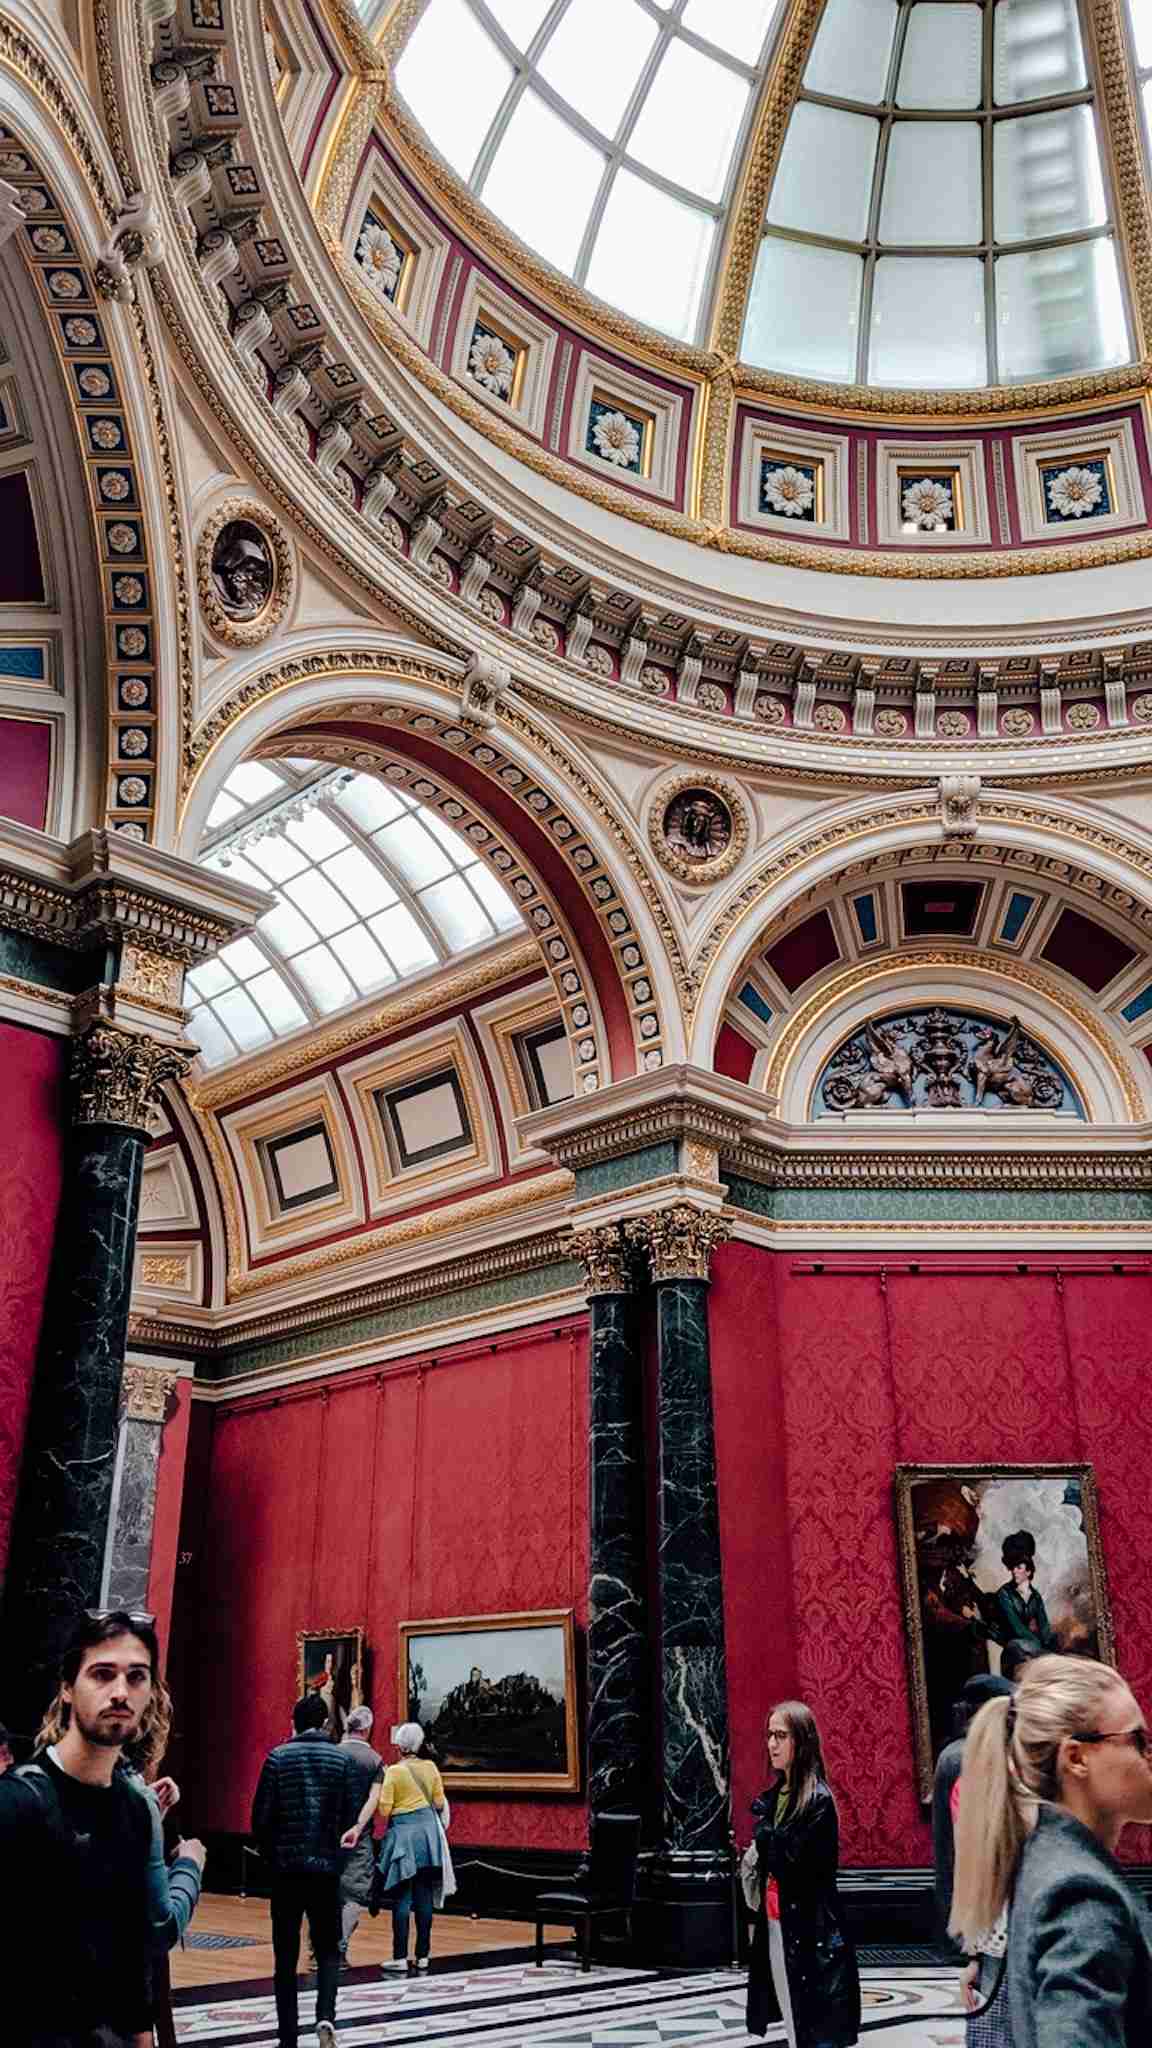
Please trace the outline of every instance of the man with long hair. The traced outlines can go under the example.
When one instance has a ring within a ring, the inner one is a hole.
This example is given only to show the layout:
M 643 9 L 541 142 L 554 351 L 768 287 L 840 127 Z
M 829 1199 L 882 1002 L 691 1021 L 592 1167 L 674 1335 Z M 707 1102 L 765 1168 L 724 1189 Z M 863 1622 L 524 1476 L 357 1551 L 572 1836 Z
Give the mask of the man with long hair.
M 127 2048 L 140 2037 L 151 2039 L 152 2005 L 148 1873 L 153 1831 L 147 1802 L 117 1767 L 126 1751 L 145 1739 L 157 1680 L 158 1646 L 153 1629 L 124 1612 L 82 1619 L 62 1660 L 60 1690 L 48 1716 L 58 1734 L 25 1765 L 0 1777 L 0 1852 L 4 1859 L 6 1907 L 0 1923 L 0 1980 L 5 1986 L 9 2038 L 28 2048 Z

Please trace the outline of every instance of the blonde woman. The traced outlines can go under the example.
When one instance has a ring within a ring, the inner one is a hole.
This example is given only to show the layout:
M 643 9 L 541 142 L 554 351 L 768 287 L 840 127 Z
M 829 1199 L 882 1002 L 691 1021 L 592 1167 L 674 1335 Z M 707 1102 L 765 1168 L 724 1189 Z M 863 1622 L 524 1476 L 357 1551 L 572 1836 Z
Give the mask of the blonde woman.
M 1014 1697 L 990 1701 L 977 1715 L 968 1734 L 961 1779 L 951 1931 L 971 1953 L 981 1950 L 1007 1905 L 1008 1929 L 1003 1983 L 993 2002 L 1006 2001 L 1014 2048 L 1145 2048 L 1152 2039 L 1152 1923 L 1114 1856 L 1125 1823 L 1152 1821 L 1152 1771 L 1146 1722 L 1131 1691 L 1116 1671 L 1089 1659 L 1046 1655 L 1031 1662 Z
M 850 2048 L 858 2039 L 861 2006 L 859 1979 L 853 1946 L 845 1928 L 837 1893 L 838 1819 L 835 1801 L 827 1780 L 818 1727 L 809 1707 L 799 1701 L 784 1701 L 771 1710 L 765 1728 L 766 1761 L 773 1781 L 751 1807 L 757 1822 L 754 1834 L 762 1891 L 750 1956 L 746 2020 L 749 2033 L 761 2035 L 782 2017 L 789 2048 Z
M 408 1722 L 396 1727 L 392 1737 L 398 1760 L 388 1765 L 381 1779 L 372 1784 L 357 1821 L 342 1837 L 342 1848 L 353 1851 L 378 1812 L 387 1828 L 377 1859 L 378 1885 L 391 1909 L 393 1929 L 393 1961 L 382 1968 L 415 1976 L 428 1970 L 434 1908 L 445 1896 L 446 1824 L 448 1812 L 440 1771 L 432 1760 L 417 1760 L 425 1735 L 420 1723 Z M 416 1958 L 408 1958 L 409 1930 L 413 1913 L 416 1921 Z

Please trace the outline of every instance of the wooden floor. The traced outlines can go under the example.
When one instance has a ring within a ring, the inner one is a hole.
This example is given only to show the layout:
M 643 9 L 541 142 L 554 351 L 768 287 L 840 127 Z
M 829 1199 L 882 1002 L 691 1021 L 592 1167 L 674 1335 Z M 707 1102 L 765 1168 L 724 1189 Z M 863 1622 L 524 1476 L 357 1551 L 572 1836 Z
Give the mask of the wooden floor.
M 206 1893 L 201 1899 L 189 1932 L 200 1935 L 214 1934 L 250 1937 L 259 1945 L 236 1948 L 204 1949 L 193 1947 L 175 1949 L 170 1957 L 173 1989 L 230 1984 L 271 1978 L 273 1967 L 268 1901 Z M 478 1955 L 486 1951 L 532 1948 L 535 1928 L 529 1923 L 441 1914 L 435 1918 L 432 1947 L 433 1957 Z M 391 1922 L 386 1912 L 373 1920 L 365 1913 L 351 1942 L 349 1959 L 354 1968 L 381 1962 L 391 1957 Z M 571 1941 L 571 1930 L 559 1927 L 545 1929 L 548 1942 Z M 301 1971 L 308 1970 L 306 1952 L 301 1955 Z

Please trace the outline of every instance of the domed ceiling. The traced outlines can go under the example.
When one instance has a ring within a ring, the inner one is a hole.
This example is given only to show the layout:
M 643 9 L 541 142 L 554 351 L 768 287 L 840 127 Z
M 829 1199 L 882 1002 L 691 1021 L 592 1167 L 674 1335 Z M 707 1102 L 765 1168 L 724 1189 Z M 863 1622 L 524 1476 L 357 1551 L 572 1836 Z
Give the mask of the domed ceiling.
M 741 357 L 750 367 L 844 384 L 967 389 L 1114 368 L 1133 359 L 1132 326 L 1078 0 L 828 0 L 800 77 L 768 197 L 752 224 L 758 249 L 742 319 Z M 675 339 L 704 346 L 713 338 L 735 217 L 747 232 L 751 176 L 779 98 L 775 58 L 805 0 L 427 0 L 397 62 L 396 89 L 443 157 L 477 197 L 532 250 L 601 299 Z M 1136 64 L 1152 56 L 1147 7 L 1135 7 Z M 361 0 L 370 27 L 391 13 L 376 0 Z

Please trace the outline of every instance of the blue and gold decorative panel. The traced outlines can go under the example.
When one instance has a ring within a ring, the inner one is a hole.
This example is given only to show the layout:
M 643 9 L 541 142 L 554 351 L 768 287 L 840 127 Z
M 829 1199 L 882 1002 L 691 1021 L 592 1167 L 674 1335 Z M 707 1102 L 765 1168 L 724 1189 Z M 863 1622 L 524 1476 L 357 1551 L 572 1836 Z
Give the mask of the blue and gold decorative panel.
M 1059 526 L 1081 523 L 1110 515 L 1115 509 L 1115 491 L 1110 460 L 1107 453 L 1084 455 L 1069 463 L 1051 462 L 1039 464 L 1039 472 L 1046 524 Z
M 962 482 L 959 468 L 930 469 L 915 466 L 898 468 L 896 472 L 897 489 L 899 497 L 898 524 L 902 533 L 954 533 L 962 531 L 965 523 Z
M 43 644 L 0 644 L 0 678 L 37 683 L 46 680 L 46 668 L 45 649 Z
M 624 474 L 647 476 L 651 468 L 652 419 L 637 408 L 618 401 L 609 394 L 593 392 L 589 402 L 584 443 L 587 453 Z
M 1005 944 L 1014 944 L 1018 941 L 1037 898 L 1025 892 L 1013 891 L 1003 917 L 998 939 Z
M 1084 1111 L 1077 1090 L 1049 1052 L 1028 1035 L 1016 1017 L 992 1017 L 986 1013 L 939 1005 L 902 1011 L 866 1021 L 830 1057 L 817 1080 L 811 1112 L 816 1118 L 854 1111 L 1036 1111 L 1083 1119 Z
M 820 524 L 824 517 L 824 463 L 820 461 L 782 451 L 760 451 L 759 479 L 759 502 L 761 511 L 804 524 Z

